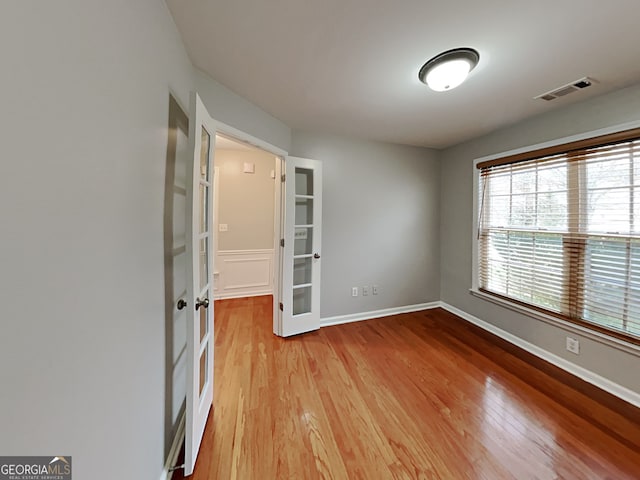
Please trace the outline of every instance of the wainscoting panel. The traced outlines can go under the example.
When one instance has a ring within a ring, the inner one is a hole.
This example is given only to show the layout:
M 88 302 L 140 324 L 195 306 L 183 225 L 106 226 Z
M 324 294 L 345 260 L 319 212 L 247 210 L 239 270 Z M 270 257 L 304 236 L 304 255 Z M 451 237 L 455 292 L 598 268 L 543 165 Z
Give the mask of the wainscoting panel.
M 218 299 L 265 295 L 273 293 L 274 252 L 272 248 L 262 250 L 236 250 L 218 251 L 215 259 L 214 272 L 214 298 Z

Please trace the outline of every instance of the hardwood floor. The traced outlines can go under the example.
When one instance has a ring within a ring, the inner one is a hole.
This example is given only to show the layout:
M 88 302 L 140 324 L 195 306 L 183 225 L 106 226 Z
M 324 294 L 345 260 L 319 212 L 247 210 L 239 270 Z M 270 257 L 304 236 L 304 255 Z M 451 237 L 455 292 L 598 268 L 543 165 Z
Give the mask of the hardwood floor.
M 215 302 L 215 380 L 214 401 L 193 479 L 368 479 L 628 479 L 640 479 L 640 410 L 626 404 L 616 411 L 593 400 L 571 382 L 561 382 L 546 369 L 534 367 L 468 323 L 440 309 L 324 328 L 318 331 L 286 339 L 272 335 L 271 296 Z

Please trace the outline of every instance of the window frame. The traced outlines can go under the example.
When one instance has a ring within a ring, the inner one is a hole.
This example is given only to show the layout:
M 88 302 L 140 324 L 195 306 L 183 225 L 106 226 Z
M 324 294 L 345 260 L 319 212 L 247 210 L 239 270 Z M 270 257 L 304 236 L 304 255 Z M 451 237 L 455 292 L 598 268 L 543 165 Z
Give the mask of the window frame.
M 479 289 L 480 232 L 478 224 L 481 206 L 479 201 L 481 170 L 478 165 L 486 166 L 512 163 L 560 153 L 566 153 L 573 149 L 592 147 L 603 143 L 602 137 L 606 137 L 609 142 L 621 141 L 627 138 L 632 130 L 639 130 L 635 134 L 640 136 L 640 121 L 636 121 L 578 134 L 475 159 L 473 165 L 472 263 L 470 294 L 528 316 L 598 340 L 625 350 L 630 350 L 637 354 L 640 349 L 640 340 L 628 335 L 611 330 L 582 320 L 565 318 L 565 316 L 498 294 Z

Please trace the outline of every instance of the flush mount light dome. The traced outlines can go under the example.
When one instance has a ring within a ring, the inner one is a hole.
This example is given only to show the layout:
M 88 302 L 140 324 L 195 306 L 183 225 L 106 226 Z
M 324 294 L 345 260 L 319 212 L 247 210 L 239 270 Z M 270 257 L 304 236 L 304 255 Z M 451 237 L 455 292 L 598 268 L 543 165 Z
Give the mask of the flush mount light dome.
M 462 84 L 470 72 L 477 64 L 479 60 L 479 55 L 476 50 L 469 48 L 456 48 L 442 53 L 434 57 L 424 64 L 420 70 L 418 75 L 420 80 L 429 86 L 433 91 L 445 91 L 450 90 Z

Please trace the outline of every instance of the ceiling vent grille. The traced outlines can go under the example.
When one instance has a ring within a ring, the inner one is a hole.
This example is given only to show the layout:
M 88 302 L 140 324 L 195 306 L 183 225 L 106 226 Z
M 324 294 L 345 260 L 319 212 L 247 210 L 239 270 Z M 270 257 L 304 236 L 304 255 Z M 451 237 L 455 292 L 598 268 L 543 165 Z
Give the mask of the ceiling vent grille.
M 539 95 L 533 98 L 536 99 L 541 99 L 546 101 L 550 101 L 555 99 L 561 97 L 565 96 L 574 92 L 591 86 L 594 82 L 594 80 L 588 77 L 583 77 L 583 78 L 557 88 L 551 91 Z

